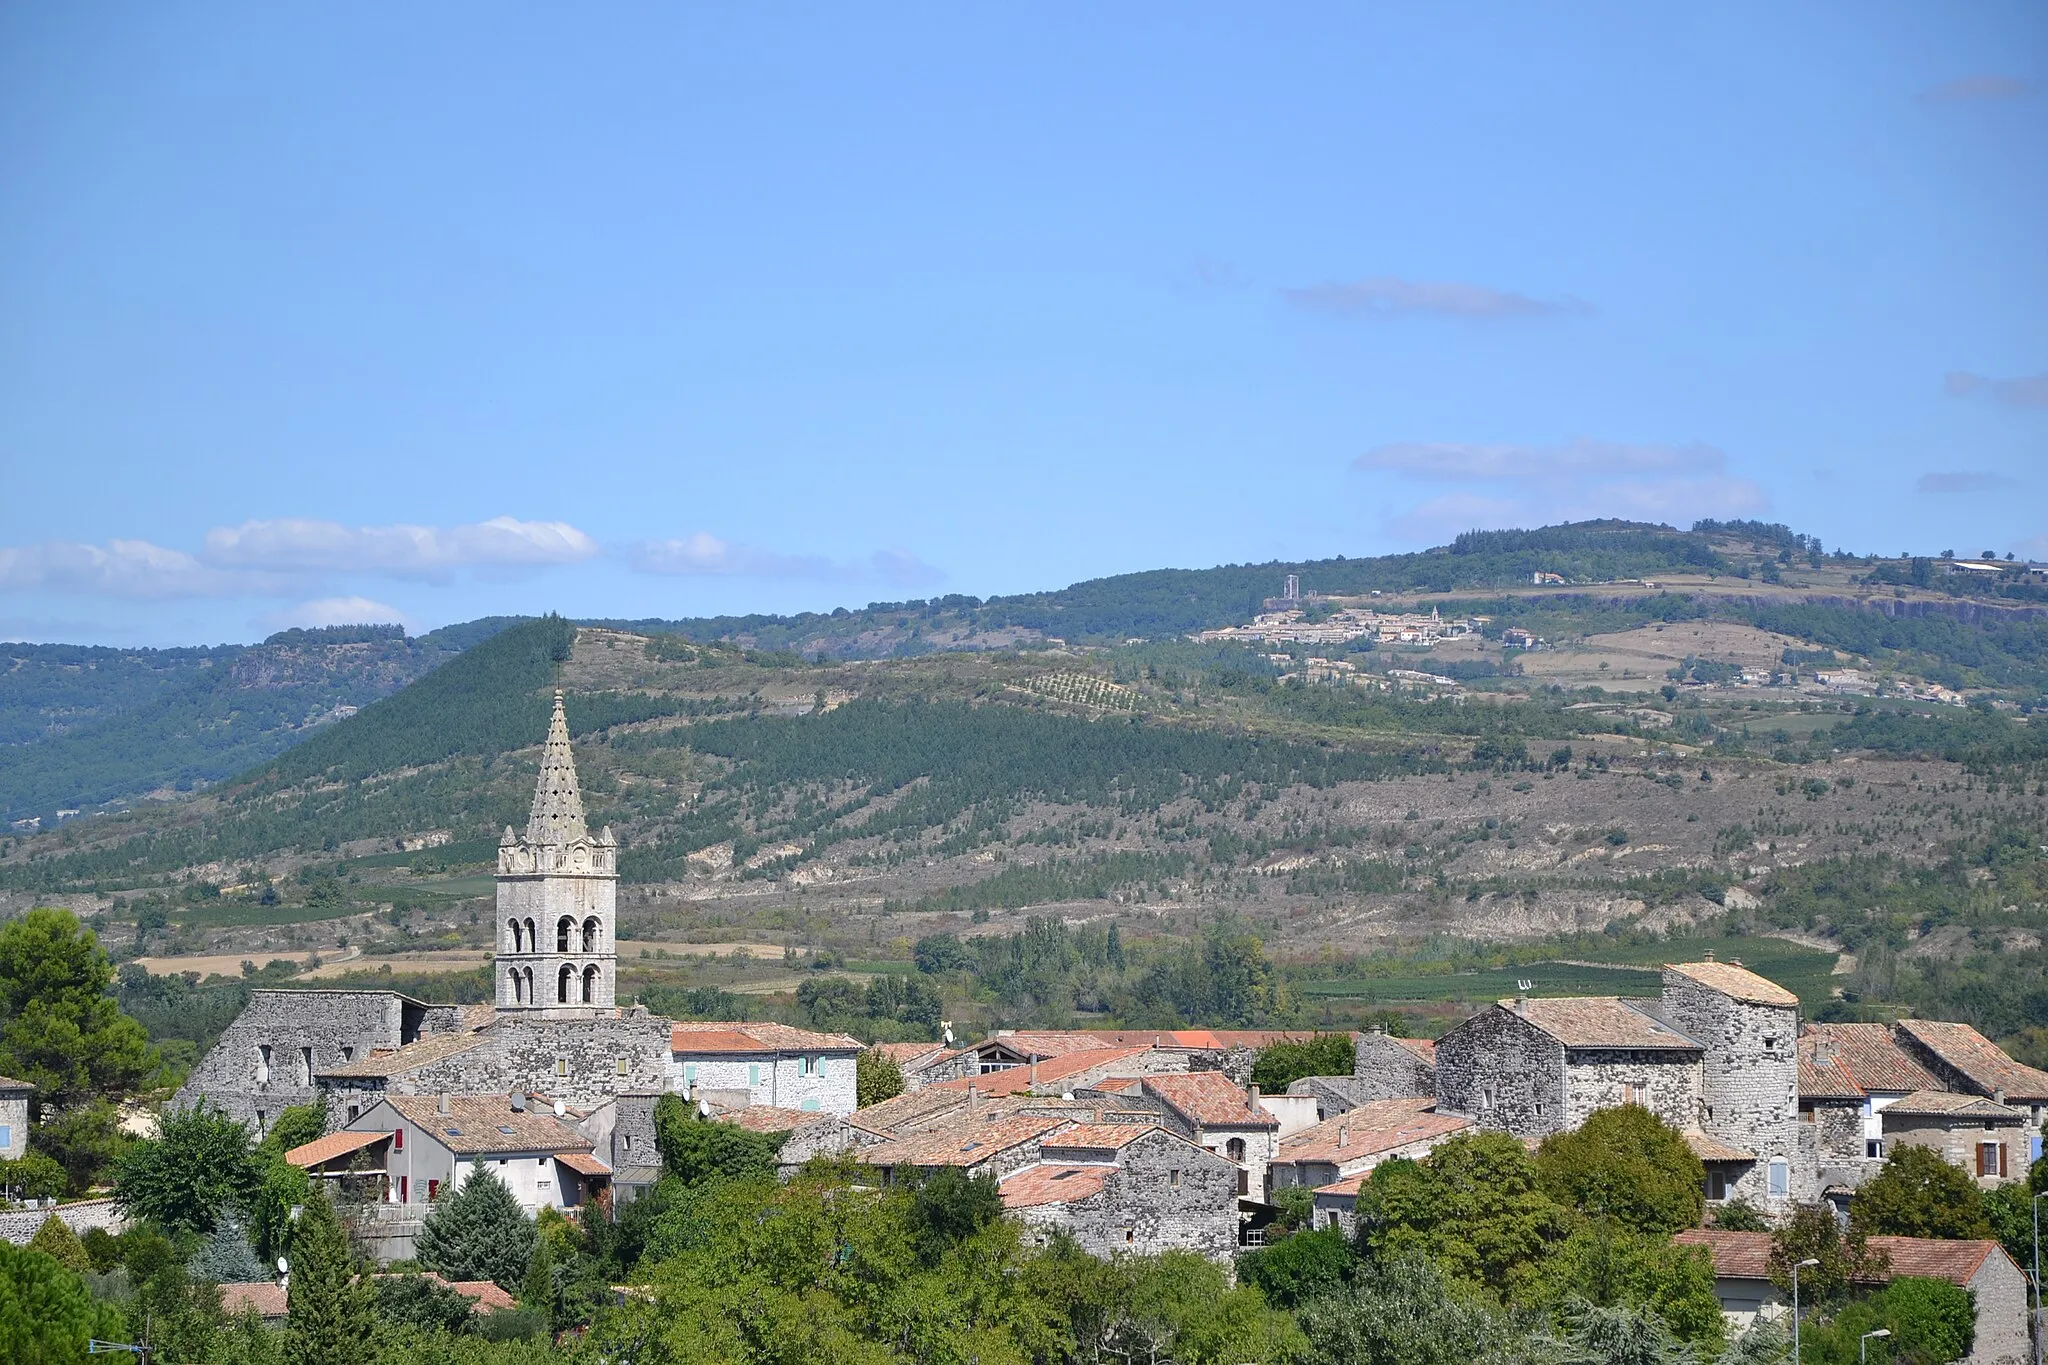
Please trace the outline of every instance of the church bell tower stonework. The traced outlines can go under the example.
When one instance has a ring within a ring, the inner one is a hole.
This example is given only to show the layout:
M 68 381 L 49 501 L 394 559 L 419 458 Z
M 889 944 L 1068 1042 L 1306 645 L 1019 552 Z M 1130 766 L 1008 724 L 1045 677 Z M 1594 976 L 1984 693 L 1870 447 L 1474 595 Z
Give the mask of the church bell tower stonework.
M 536 792 L 524 834 L 507 827 L 499 844 L 496 889 L 498 947 L 495 965 L 497 1010 L 561 1018 L 589 1017 L 615 1008 L 617 975 L 616 923 L 617 841 L 608 826 L 593 838 L 587 827 L 566 724 L 562 691 L 556 691 Z

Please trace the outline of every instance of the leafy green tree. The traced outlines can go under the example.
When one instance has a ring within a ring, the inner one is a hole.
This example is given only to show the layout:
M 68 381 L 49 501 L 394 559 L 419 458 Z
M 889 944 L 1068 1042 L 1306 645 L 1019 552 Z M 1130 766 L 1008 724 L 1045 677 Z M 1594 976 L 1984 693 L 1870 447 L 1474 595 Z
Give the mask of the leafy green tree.
M 259 1258 L 267 1264 L 288 1253 L 294 1228 L 290 1213 L 292 1207 L 304 1205 L 311 1193 L 311 1178 L 305 1170 L 277 1158 L 263 1164 L 257 1192 L 246 1206 L 248 1221 L 247 1233 Z
M 41 1152 L 31 1151 L 14 1160 L 0 1160 L 0 1186 L 17 1199 L 32 1200 L 57 1197 L 66 1193 L 70 1183 L 65 1169 L 53 1158 Z
M 1854 1282 L 1878 1280 L 1888 1268 L 1886 1257 L 1868 1247 L 1866 1231 L 1853 1220 L 1845 1233 L 1831 1208 L 1822 1203 L 1797 1206 L 1773 1232 L 1769 1263 L 1772 1281 L 1789 1295 L 1792 1266 L 1810 1258 L 1819 1264 L 1802 1269 L 1799 1280 L 1805 1301 L 1818 1306 L 1841 1300 Z
M 290 1106 L 281 1112 L 257 1148 L 267 1156 L 279 1156 L 324 1135 L 326 1131 L 326 1113 L 324 1105 L 316 1104 Z
M 54 1212 L 45 1218 L 28 1244 L 28 1249 L 47 1255 L 71 1272 L 81 1273 L 91 1269 L 90 1260 L 82 1243 L 72 1229 Z
M 1505 1133 L 1461 1134 L 1418 1161 L 1397 1158 L 1377 1166 L 1360 1194 L 1360 1232 L 1370 1252 L 1381 1258 L 1412 1252 L 1426 1254 L 1454 1278 L 1483 1286 L 1505 1299 L 1512 1280 L 1566 1233 L 1569 1214 L 1539 1189 L 1533 1160 L 1520 1141 Z
M 414 1273 L 382 1275 L 374 1281 L 376 1315 L 385 1323 L 451 1333 L 466 1333 L 474 1327 L 474 1306 L 467 1297 L 426 1275 Z
M 132 1145 L 132 1140 L 120 1131 L 118 1108 L 107 1100 L 85 1102 L 52 1116 L 46 1111 L 44 1120 L 31 1131 L 32 1156 L 38 1152 L 62 1166 L 71 1193 L 83 1193 L 104 1178 Z
M 1352 1075 L 1355 1063 L 1355 1045 L 1350 1034 L 1323 1034 L 1307 1042 L 1279 1042 L 1260 1050 L 1250 1080 L 1267 1093 L 1284 1093 L 1293 1081 L 1310 1076 Z
M 225 1211 L 216 1221 L 215 1226 L 188 1262 L 188 1273 L 195 1278 L 217 1284 L 246 1283 L 269 1278 L 265 1265 L 258 1261 L 241 1218 L 234 1211 Z
M 994 1222 L 1003 1213 L 999 1187 L 992 1175 L 968 1175 L 958 1167 L 941 1167 L 918 1184 L 914 1196 L 912 1217 L 913 1241 L 918 1254 L 925 1265 L 934 1265 L 955 1246 Z
M 43 1253 L 0 1242 L 0 1359 L 15 1365 L 72 1365 L 86 1358 L 86 1345 L 89 1338 L 124 1340 L 121 1315 L 115 1309 L 94 1299 L 78 1275 Z
M 1585 1305 L 1574 1316 L 1569 1330 L 1562 1341 L 1562 1356 L 1567 1365 L 1691 1365 L 1692 1356 L 1657 1315 L 1626 1305 L 1603 1307 Z
M 877 1049 L 870 1048 L 863 1051 L 856 1057 L 856 1102 L 858 1107 L 865 1107 L 892 1099 L 904 1092 L 905 1082 L 900 1066 L 893 1058 Z
M 1770 1222 L 1759 1208 L 1746 1199 L 1737 1199 L 1722 1204 L 1714 1211 L 1713 1226 L 1716 1230 L 1731 1231 L 1766 1232 L 1771 1230 Z
M 239 1122 L 203 1103 L 189 1110 L 169 1112 L 160 1117 L 158 1138 L 136 1143 L 121 1159 L 116 1174 L 115 1199 L 131 1218 L 147 1219 L 168 1229 L 207 1234 L 224 1212 L 249 1206 L 260 1188 L 263 1174 L 252 1154 L 248 1132 Z
M 2031 1270 L 2033 1261 L 2032 1216 L 2031 1200 L 2033 1195 L 2048 1191 L 2048 1161 L 2036 1161 L 2026 1181 L 2009 1181 L 1982 1195 L 1983 1208 L 1993 1233 L 2018 1264 Z
M 1357 1265 L 1349 1240 L 1339 1229 L 1327 1228 L 1295 1233 L 1267 1247 L 1241 1256 L 1238 1261 L 1239 1281 L 1257 1287 L 1269 1302 L 1287 1310 L 1340 1289 Z
M 688 1185 L 719 1177 L 742 1179 L 776 1174 L 777 1160 L 787 1133 L 758 1133 L 700 1115 L 692 1105 L 676 1094 L 664 1094 L 657 1100 L 653 1114 L 657 1148 L 666 1171 Z
M 1654 1313 L 1674 1337 L 1711 1354 L 1722 1347 L 1725 1330 L 1710 1259 L 1703 1249 L 1677 1246 L 1664 1235 L 1637 1232 L 1610 1219 L 1585 1220 L 1547 1256 L 1528 1269 L 1518 1288 L 1518 1301 L 1550 1313 L 1556 1321 L 1567 1324 L 1582 1307 L 1630 1307 Z
M 1699 1225 L 1703 1210 L 1704 1170 L 1680 1132 L 1643 1106 L 1628 1105 L 1597 1111 L 1576 1129 L 1552 1134 L 1543 1141 L 1535 1162 L 1542 1189 L 1554 1200 L 1595 1218 L 1610 1218 L 1638 1232 L 1664 1235 Z
M 1448 1280 L 1426 1257 L 1410 1253 L 1383 1259 L 1340 1292 L 1312 1300 L 1300 1307 L 1298 1318 L 1309 1345 L 1307 1360 L 1313 1365 L 1463 1365 L 1499 1358 L 1514 1334 L 1508 1319 L 1470 1288 Z
M 1974 1339 L 1975 1307 L 1972 1292 L 1946 1281 L 1915 1277 L 1899 1277 L 1877 1292 L 1848 1303 L 1830 1318 L 1808 1326 L 1802 1334 L 1802 1355 L 1805 1365 L 1860 1365 L 1858 1346 L 1861 1335 L 1881 1327 L 1890 1330 L 1893 1336 L 1882 1344 L 1883 1358 L 1891 1365 L 1943 1365 L 1967 1355 Z
M 371 1280 L 352 1256 L 347 1236 L 325 1191 L 314 1191 L 304 1206 L 292 1243 L 287 1301 L 285 1356 L 290 1365 L 365 1365 L 372 1359 L 375 1301 Z
M 123 1015 L 109 991 L 114 971 L 95 936 L 64 909 L 38 908 L 0 929 L 0 1071 L 37 1085 L 41 1103 L 61 1110 L 86 1099 L 116 1097 L 132 1092 L 156 1069 L 157 1060 L 141 1025 Z
M 1984 1238 L 1992 1233 L 1976 1183 L 1968 1173 L 1946 1160 L 1937 1150 L 1920 1144 L 1894 1143 L 1879 1173 L 1859 1187 L 1851 1207 L 1851 1221 L 1867 1234 L 1958 1239 Z
M 536 1230 L 504 1183 L 489 1169 L 476 1169 L 451 1193 L 444 1192 L 434 1203 L 417 1240 L 418 1264 L 454 1280 L 489 1280 L 515 1294 L 521 1286 L 536 1246 Z

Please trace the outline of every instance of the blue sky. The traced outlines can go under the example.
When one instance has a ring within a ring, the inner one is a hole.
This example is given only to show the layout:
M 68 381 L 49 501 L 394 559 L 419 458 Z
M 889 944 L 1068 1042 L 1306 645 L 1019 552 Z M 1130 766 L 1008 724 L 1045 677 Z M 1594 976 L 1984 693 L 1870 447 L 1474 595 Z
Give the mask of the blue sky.
M 78 3 L 0 9 L 0 636 L 152 644 L 257 638 L 278 626 L 385 617 L 422 628 L 499 611 L 666 617 L 1041 588 L 1122 570 L 1414 549 L 1467 529 L 1590 516 L 1764 516 L 1860 551 L 2048 551 L 2048 11 L 2040 5 L 1125 6 L 1001 12 L 944 7 L 131 6 Z

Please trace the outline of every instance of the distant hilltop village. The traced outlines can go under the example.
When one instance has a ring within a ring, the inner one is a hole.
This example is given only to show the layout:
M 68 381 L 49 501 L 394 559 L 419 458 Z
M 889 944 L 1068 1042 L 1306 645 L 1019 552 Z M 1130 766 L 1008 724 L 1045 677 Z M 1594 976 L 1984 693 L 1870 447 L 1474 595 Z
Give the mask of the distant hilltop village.
M 1275 644 L 1338 645 L 1362 639 L 1383 643 L 1429 647 L 1441 641 L 1465 637 L 1479 632 L 1490 618 L 1474 617 L 1446 621 L 1433 606 L 1429 613 L 1381 614 L 1366 606 L 1330 607 L 1334 599 L 1301 596 L 1298 574 L 1288 574 L 1281 597 L 1264 599 L 1264 609 L 1247 625 L 1196 632 L 1191 638 L 1200 642 L 1231 642 L 1249 644 Z
M 1223 1263 L 1265 1240 L 1281 1189 L 1306 1188 L 1317 1225 L 1351 1229 L 1363 1183 L 1381 1161 L 1424 1155 L 1462 1134 L 1493 1129 L 1533 1143 L 1613 1106 L 1641 1105 L 1680 1131 L 1703 1164 L 1709 1204 L 1742 1199 L 1775 1220 L 1802 1202 L 1848 1205 L 1895 1145 L 1927 1145 L 1987 1187 L 2028 1178 L 2048 1115 L 2048 1075 L 2017 1063 L 1965 1024 L 1802 1024 L 1796 996 L 1732 960 L 1666 965 L 1655 998 L 1502 999 L 1432 1041 L 1355 1034 L 1352 1074 L 1309 1077 L 1274 1095 L 1248 1083 L 1259 1050 L 1312 1033 L 1206 1030 L 997 1031 L 981 1041 L 881 1044 L 905 1075 L 903 1095 L 858 1109 L 855 1038 L 770 1023 L 672 1021 L 618 1001 L 616 837 L 589 829 L 558 692 L 527 826 L 503 832 L 496 876 L 495 1004 L 439 1006 L 380 990 L 263 989 L 202 1061 L 174 1104 L 210 1103 L 262 1132 L 290 1105 L 323 1105 L 330 1132 L 286 1155 L 332 1190 L 359 1239 L 385 1261 L 410 1256 L 429 1205 L 482 1168 L 497 1173 L 529 1212 L 635 1198 L 661 1175 L 652 1114 L 661 1095 L 681 1095 L 707 1116 L 782 1137 L 783 1173 L 822 1153 L 848 1156 L 886 1185 L 950 1168 L 995 1179 L 1005 1208 L 1039 1241 L 1063 1233 L 1098 1255 L 1189 1250 Z M 1700 1232 L 1724 1272 L 1724 1308 L 1755 1313 L 1737 1233 Z M 1980 1360 L 2002 1359 L 2009 1285 L 1967 1280 L 1980 1295 Z

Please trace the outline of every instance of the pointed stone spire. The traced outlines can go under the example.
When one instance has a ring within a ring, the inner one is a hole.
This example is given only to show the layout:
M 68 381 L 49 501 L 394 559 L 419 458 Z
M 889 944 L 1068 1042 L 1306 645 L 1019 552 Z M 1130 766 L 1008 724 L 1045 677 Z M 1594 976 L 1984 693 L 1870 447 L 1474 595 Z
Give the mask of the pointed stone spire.
M 525 837 L 532 844 L 559 846 L 588 835 L 565 717 L 562 690 L 556 690 L 552 716 L 541 759 L 537 788 Z

